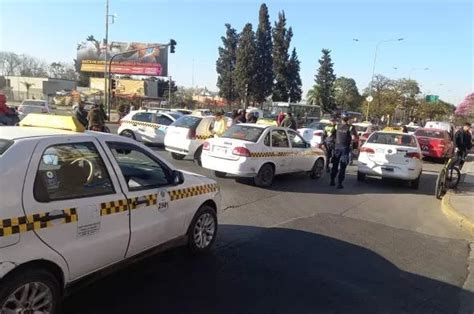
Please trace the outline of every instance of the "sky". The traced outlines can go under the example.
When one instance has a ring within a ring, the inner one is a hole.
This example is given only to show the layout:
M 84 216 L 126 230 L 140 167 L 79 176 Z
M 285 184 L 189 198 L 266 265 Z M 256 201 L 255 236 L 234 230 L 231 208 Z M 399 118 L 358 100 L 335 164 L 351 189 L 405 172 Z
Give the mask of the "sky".
M 354 78 L 360 91 L 368 86 L 372 76 L 375 48 L 379 41 L 403 38 L 403 41 L 383 42 L 379 47 L 374 72 L 394 79 L 410 77 L 419 81 L 423 94 L 435 94 L 457 106 L 468 93 L 474 91 L 474 53 L 473 49 L 474 33 L 474 5 L 472 0 L 362 0 L 358 1 L 340 0 L 287 0 L 283 1 L 266 1 L 272 23 L 277 19 L 279 11 L 285 11 L 288 26 L 293 27 L 294 35 L 290 46 L 296 47 L 301 66 L 301 77 L 305 94 L 312 87 L 322 48 L 330 49 L 336 75 Z M 256 30 L 260 2 L 244 0 L 204 0 L 196 1 L 168 0 L 110 0 L 109 14 L 117 14 L 115 23 L 109 27 L 109 40 L 157 43 L 167 43 L 171 37 L 177 41 L 176 53 L 169 56 L 169 72 L 179 86 L 205 86 L 210 90 L 217 90 L 215 65 L 222 36 L 226 33 L 224 23 L 229 23 L 240 32 L 246 23 L 251 22 Z M 75 58 L 77 44 L 92 34 L 99 40 L 105 37 L 105 0 L 0 0 L 0 50 L 35 56 L 49 63 L 54 61 L 71 62 Z

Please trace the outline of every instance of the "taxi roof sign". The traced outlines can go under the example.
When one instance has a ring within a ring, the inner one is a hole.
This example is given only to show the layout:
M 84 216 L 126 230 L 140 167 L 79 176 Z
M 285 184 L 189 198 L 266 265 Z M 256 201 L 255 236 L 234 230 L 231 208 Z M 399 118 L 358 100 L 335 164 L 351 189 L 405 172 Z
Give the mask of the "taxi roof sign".
M 55 129 L 71 131 L 76 132 L 84 132 L 85 130 L 84 126 L 74 117 L 72 116 L 56 115 L 46 114 L 30 113 L 21 121 L 19 125 L 23 127 L 38 127 Z

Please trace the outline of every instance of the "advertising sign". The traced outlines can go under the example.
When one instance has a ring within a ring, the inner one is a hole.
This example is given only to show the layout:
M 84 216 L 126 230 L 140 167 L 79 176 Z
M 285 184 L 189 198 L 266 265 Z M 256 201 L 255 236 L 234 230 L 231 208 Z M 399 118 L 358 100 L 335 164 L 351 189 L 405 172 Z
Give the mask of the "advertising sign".
M 145 81 L 140 80 L 120 79 L 116 79 L 116 84 L 115 95 L 135 95 L 144 96 L 144 89 Z M 104 91 L 104 78 L 90 78 L 90 88 L 99 90 Z
M 166 45 L 154 48 L 147 48 L 147 47 L 161 45 L 159 44 L 137 43 L 111 42 L 107 49 L 107 59 L 111 60 L 112 56 L 117 55 L 112 62 L 111 73 L 118 74 L 156 76 L 167 76 L 168 64 L 168 49 Z M 105 56 L 105 46 L 93 38 L 78 45 L 77 54 L 77 59 L 81 66 L 81 71 L 88 72 L 104 72 L 105 68 L 104 62 Z

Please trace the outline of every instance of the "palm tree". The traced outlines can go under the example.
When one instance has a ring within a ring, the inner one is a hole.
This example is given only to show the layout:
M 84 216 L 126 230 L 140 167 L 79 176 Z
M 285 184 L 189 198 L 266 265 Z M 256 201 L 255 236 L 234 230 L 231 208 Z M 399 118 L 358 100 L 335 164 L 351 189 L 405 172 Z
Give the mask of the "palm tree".
M 35 85 L 34 83 L 29 83 L 31 82 L 22 81 L 24 82 L 20 82 L 25 86 L 26 90 L 26 99 L 29 99 L 29 91 L 31 87 Z
M 306 97 L 307 99 L 307 103 L 311 105 L 319 105 L 320 101 L 319 97 L 319 93 L 318 89 L 316 85 L 314 85 L 307 93 Z

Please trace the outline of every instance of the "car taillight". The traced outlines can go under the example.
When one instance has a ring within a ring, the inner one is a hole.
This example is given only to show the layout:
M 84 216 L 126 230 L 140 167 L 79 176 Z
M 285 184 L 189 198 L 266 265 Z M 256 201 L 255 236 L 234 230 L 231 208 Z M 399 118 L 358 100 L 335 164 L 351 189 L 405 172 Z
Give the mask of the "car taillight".
M 206 141 L 205 143 L 204 141 L 203 148 L 201 149 L 208 151 L 210 150 L 210 143 Z
M 234 155 L 245 157 L 250 157 L 250 152 L 247 148 L 243 147 L 235 147 L 232 152 L 233 156 Z
M 322 136 L 323 132 L 321 131 L 316 131 L 312 134 L 315 136 Z
M 417 152 L 407 152 L 405 156 L 406 157 L 408 158 L 421 159 L 421 155 Z
M 191 129 L 188 131 L 187 138 L 188 139 L 194 140 L 196 137 L 196 131 L 192 129 Z
M 360 149 L 361 154 L 363 152 L 370 154 L 374 154 L 375 152 L 375 150 L 371 148 L 362 146 Z

